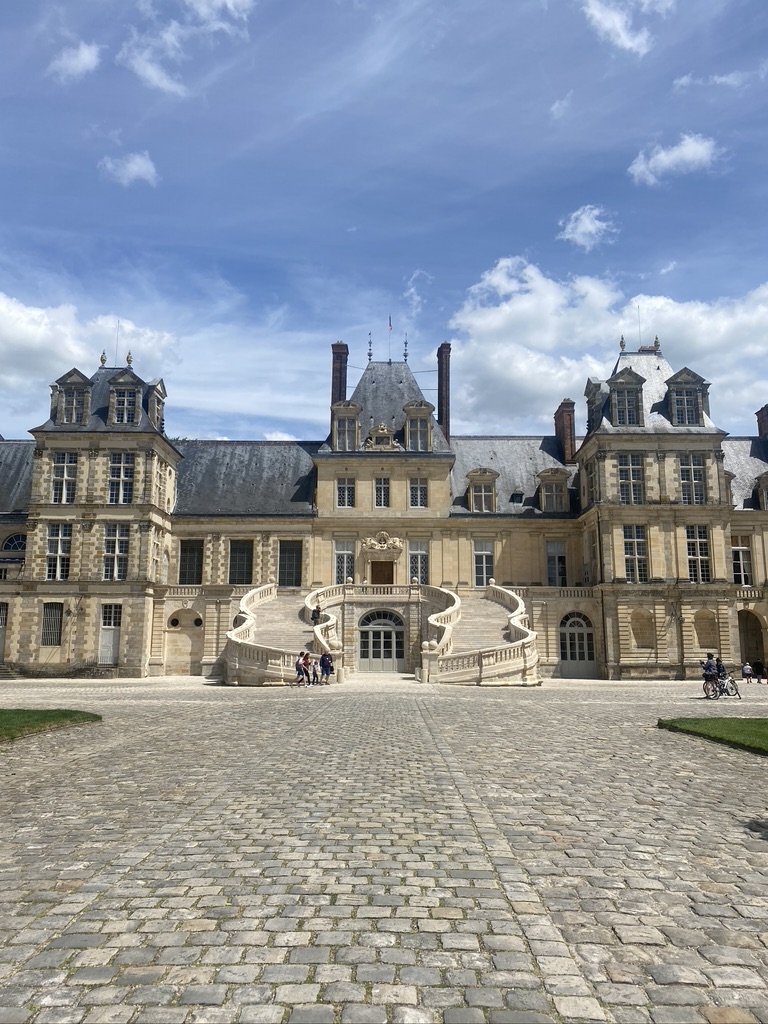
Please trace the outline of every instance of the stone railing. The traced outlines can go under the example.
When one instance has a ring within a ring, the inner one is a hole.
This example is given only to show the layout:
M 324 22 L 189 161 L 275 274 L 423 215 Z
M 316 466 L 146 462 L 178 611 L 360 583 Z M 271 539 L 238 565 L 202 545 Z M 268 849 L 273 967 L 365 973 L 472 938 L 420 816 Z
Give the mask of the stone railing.
M 427 640 L 422 644 L 422 650 L 427 649 L 431 656 L 449 654 L 452 649 L 452 636 L 454 624 L 459 621 L 461 614 L 461 601 L 458 595 L 446 589 L 433 586 L 422 585 L 421 592 L 423 599 L 429 603 L 436 606 L 437 610 L 428 616 Z
M 295 674 L 295 654 L 285 651 L 261 645 L 256 642 L 256 608 L 277 596 L 276 582 L 272 581 L 259 587 L 249 590 L 240 600 L 238 616 L 244 620 L 226 634 L 227 640 L 224 652 L 225 682 L 234 684 L 255 685 L 280 684 L 292 679 Z
M 491 580 L 486 589 L 485 598 L 501 605 L 509 611 L 508 622 L 510 642 L 501 646 L 456 654 L 442 653 L 438 647 L 432 649 L 429 643 L 422 644 L 422 681 L 471 685 L 541 685 L 537 670 L 539 657 L 536 642 L 537 634 L 529 628 L 529 621 L 522 598 L 517 593 L 497 585 Z
M 338 617 L 333 609 L 343 604 L 348 587 L 344 584 L 320 588 L 310 593 L 305 599 L 303 613 L 305 620 L 312 624 L 312 614 L 319 604 L 321 611 L 320 620 L 313 625 L 314 650 L 321 653 L 328 652 L 332 655 L 334 672 L 337 682 L 344 682 L 343 644 L 339 637 L 338 628 Z

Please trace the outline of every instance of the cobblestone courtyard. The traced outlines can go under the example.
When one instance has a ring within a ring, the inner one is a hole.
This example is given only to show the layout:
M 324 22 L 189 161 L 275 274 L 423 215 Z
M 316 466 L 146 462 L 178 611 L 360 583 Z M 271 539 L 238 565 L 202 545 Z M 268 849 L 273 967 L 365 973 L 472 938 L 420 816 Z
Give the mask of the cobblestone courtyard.
M 744 701 L 703 702 L 697 682 L 620 685 L 554 682 L 533 690 L 436 687 L 370 678 L 311 691 L 221 688 L 198 679 L 4 683 L 0 706 L 73 707 L 100 712 L 104 723 L 37 736 L 1 747 L 0 835 L 0 1024 L 71 1022 L 404 1022 L 768 1022 L 768 823 L 766 759 L 655 729 L 657 718 L 684 715 L 768 715 L 768 686 L 746 686 Z

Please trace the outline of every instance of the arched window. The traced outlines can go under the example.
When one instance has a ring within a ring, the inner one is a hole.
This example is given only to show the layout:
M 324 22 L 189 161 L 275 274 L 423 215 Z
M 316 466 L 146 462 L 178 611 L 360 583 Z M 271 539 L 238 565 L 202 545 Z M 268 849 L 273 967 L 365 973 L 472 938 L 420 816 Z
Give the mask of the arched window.
M 594 661 L 594 631 L 590 621 L 583 613 L 568 613 L 560 622 L 560 656 L 562 661 Z
M 3 551 L 24 551 L 26 547 L 26 534 L 14 534 L 7 538 L 3 544 Z

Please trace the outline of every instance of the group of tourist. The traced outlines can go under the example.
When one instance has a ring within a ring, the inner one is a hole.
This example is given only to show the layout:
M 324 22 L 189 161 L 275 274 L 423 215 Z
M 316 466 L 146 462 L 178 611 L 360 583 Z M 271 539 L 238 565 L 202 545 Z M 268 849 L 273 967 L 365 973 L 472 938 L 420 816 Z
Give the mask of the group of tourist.
M 745 682 L 750 683 L 754 680 L 758 683 L 762 683 L 766 674 L 763 662 L 759 659 L 755 659 L 751 665 L 747 660 L 742 664 L 741 675 Z M 705 679 L 709 677 L 726 678 L 727 671 L 720 657 L 714 657 L 712 653 L 708 653 L 706 661 L 701 663 Z
M 295 663 L 296 677 L 289 685 L 307 686 L 316 685 L 330 685 L 330 676 L 334 670 L 332 656 L 326 651 L 318 658 L 312 658 L 310 652 L 301 651 Z

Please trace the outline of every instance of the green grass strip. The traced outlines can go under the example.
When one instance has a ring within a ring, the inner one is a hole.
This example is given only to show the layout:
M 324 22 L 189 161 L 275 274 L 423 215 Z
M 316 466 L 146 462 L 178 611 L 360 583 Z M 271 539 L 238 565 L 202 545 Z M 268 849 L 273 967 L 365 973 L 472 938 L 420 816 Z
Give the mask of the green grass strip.
M 768 755 L 768 719 L 764 718 L 692 718 L 658 719 L 658 728 L 690 734 L 763 755 Z
M 101 715 L 77 710 L 61 709 L 33 710 L 29 709 L 0 709 L 0 741 L 11 741 L 26 735 L 89 722 L 101 721 Z

